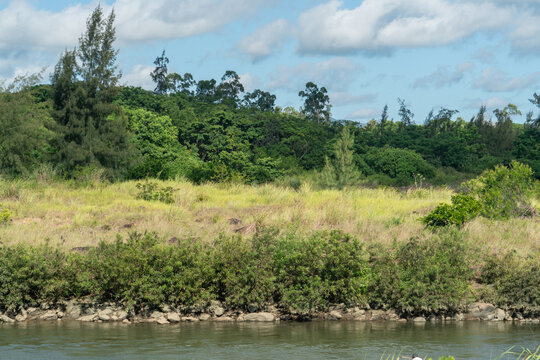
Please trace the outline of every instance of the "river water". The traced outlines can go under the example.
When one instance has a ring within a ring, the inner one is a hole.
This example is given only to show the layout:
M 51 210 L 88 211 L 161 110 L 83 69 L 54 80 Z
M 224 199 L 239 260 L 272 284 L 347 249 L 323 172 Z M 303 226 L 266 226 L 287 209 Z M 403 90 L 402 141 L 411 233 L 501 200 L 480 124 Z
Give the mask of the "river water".
M 389 355 L 400 354 L 410 356 L 414 351 L 423 357 L 430 356 L 452 355 L 457 359 L 495 359 L 513 345 L 534 348 L 540 345 L 540 325 L 484 322 L 428 323 L 420 324 L 389 322 L 355 322 L 351 321 L 333 322 L 319 321 L 303 323 L 283 322 L 274 324 L 254 323 L 204 323 L 169 325 L 84 323 L 72 321 L 30 322 L 12 325 L 0 324 L 0 359 L 95 359 L 99 358 L 116 359 L 277 359 L 281 360 L 298 359 L 386 359 Z

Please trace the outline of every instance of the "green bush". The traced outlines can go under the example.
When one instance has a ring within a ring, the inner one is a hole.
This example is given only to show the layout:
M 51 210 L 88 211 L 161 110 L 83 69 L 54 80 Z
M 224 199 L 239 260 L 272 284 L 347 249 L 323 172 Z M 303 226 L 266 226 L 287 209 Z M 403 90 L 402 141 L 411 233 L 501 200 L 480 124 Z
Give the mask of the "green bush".
M 307 239 L 300 239 L 293 237 L 287 237 L 281 240 L 275 254 L 275 262 L 277 281 L 282 305 L 293 311 L 303 313 L 326 307 L 329 303 L 343 303 L 354 304 L 363 302 L 370 275 L 366 252 L 362 243 L 357 239 L 338 231 L 316 233 Z
M 466 193 L 476 197 L 482 204 L 482 215 L 488 218 L 501 219 L 517 216 L 530 216 L 536 212 L 530 201 L 536 190 L 540 189 L 537 180 L 535 180 L 533 170 L 528 166 L 520 163 L 516 161 L 512 161 L 508 167 L 500 165 L 496 166 L 494 170 L 488 170 L 484 172 L 478 177 L 463 184 Z
M 402 245 L 395 244 L 390 251 L 380 246 L 370 248 L 372 277 L 368 290 L 368 300 L 371 308 L 392 308 L 403 314 L 412 315 L 418 315 L 430 313 L 451 313 L 456 312 L 467 293 L 472 274 L 469 264 L 471 250 L 467 248 L 458 232 L 451 232 L 447 234 L 435 236 L 429 240 L 421 241 L 413 239 Z
M 439 227 L 451 225 L 461 226 L 479 215 L 482 209 L 482 204 L 472 196 L 458 194 L 451 197 L 452 204 L 440 204 L 431 212 L 426 216 L 422 218 L 422 222 L 429 227 Z
M 508 307 L 521 311 L 525 309 L 533 310 L 536 314 L 540 314 L 540 280 L 540 261 L 538 257 L 531 256 L 527 258 L 519 257 L 514 251 L 501 256 L 489 256 L 482 269 L 480 282 L 485 285 L 493 286 L 493 298 L 487 299 L 499 306 L 508 308 Z
M 375 173 L 379 173 L 387 175 L 395 181 L 395 185 L 401 186 L 410 184 L 414 182 L 414 176 L 418 173 L 428 179 L 435 176 L 435 168 L 425 160 L 423 159 L 421 155 L 412 150 L 387 147 L 383 148 L 373 149 L 364 156 L 364 160 Z
M 12 215 L 10 211 L 6 209 L 1 209 L 0 207 L 0 225 L 7 224 L 10 220 Z
M 137 199 L 140 199 L 150 201 L 159 201 L 165 203 L 170 204 L 174 203 L 174 199 L 173 194 L 175 190 L 171 187 L 159 187 L 157 183 L 149 182 L 144 183 L 137 183 L 136 187 L 139 189 L 139 193 L 137 195 Z

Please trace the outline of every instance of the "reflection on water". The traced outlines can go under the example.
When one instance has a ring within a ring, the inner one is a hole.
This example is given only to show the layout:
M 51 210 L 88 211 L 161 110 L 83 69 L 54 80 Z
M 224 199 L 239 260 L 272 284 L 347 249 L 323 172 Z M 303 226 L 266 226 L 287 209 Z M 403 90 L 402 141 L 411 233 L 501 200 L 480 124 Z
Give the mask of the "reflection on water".
M 402 353 L 410 356 L 412 352 L 431 356 L 452 355 L 459 359 L 493 359 L 513 345 L 531 348 L 540 345 L 540 325 L 484 322 L 428 323 L 417 324 L 392 322 L 326 322 L 262 324 L 254 323 L 202 323 L 159 326 L 146 324 L 132 325 L 59 321 L 55 322 L 30 322 L 13 325 L 0 325 L 0 358 L 13 359 L 72 359 L 106 358 L 113 359 L 270 359 L 380 359 L 382 354 Z

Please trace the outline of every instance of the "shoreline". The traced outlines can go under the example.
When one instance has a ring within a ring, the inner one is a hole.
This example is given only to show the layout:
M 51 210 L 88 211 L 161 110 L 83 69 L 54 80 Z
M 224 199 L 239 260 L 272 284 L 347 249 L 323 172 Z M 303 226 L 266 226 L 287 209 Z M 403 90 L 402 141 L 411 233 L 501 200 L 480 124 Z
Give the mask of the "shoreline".
M 445 315 L 427 314 L 423 316 L 406 316 L 398 314 L 395 310 L 363 309 L 356 307 L 348 307 L 343 304 L 332 305 L 325 311 L 315 311 L 301 314 L 289 312 L 271 305 L 260 308 L 254 306 L 246 311 L 238 309 L 225 309 L 220 302 L 212 301 L 204 306 L 180 307 L 165 305 L 159 308 L 135 311 L 118 304 L 89 302 L 84 301 L 72 301 L 51 305 L 45 302 L 36 307 L 27 307 L 17 312 L 0 313 L 0 323 L 12 324 L 31 321 L 48 321 L 71 320 L 85 322 L 134 324 L 141 323 L 153 323 L 161 325 L 180 323 L 194 323 L 202 321 L 215 322 L 261 322 L 270 323 L 284 321 L 298 322 L 323 320 L 334 321 L 360 321 L 364 322 L 381 321 L 410 322 L 418 323 L 433 322 L 476 321 L 505 322 L 512 322 L 540 324 L 540 317 L 534 316 L 534 312 L 524 311 L 506 310 L 499 308 L 492 304 L 479 302 L 469 304 L 460 312 Z

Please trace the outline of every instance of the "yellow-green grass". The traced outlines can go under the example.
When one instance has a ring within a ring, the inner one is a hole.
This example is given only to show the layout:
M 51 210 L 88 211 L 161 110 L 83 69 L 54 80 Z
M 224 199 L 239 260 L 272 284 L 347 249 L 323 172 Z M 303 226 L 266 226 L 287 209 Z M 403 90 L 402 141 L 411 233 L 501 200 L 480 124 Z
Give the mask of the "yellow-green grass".
M 257 226 L 275 226 L 285 233 L 294 232 L 304 234 L 317 230 L 340 229 L 370 243 L 388 244 L 430 234 L 418 220 L 440 202 L 449 202 L 453 192 L 445 188 L 411 190 L 404 192 L 394 189 L 377 189 L 359 188 L 344 190 L 314 190 L 306 183 L 298 191 L 273 185 L 254 186 L 230 184 L 210 184 L 198 186 L 187 182 L 158 182 L 160 187 L 169 186 L 175 188 L 173 204 L 136 199 L 139 191 L 134 181 L 110 184 L 96 183 L 82 188 L 67 182 L 42 183 L 0 181 L 0 208 L 7 208 L 12 214 L 12 222 L 0 226 L 0 240 L 5 244 L 39 244 L 45 241 L 68 248 L 95 245 L 102 240 L 113 241 L 118 233 L 124 236 L 133 231 L 155 231 L 167 238 L 193 237 L 206 241 L 212 240 L 221 233 L 251 236 Z M 536 219 L 514 219 L 506 221 L 495 221 L 479 218 L 468 224 L 464 229 L 467 239 L 490 252 L 502 252 L 513 249 L 521 253 L 537 253 L 540 248 L 540 222 Z M 240 219 L 242 224 L 232 224 L 231 219 Z

